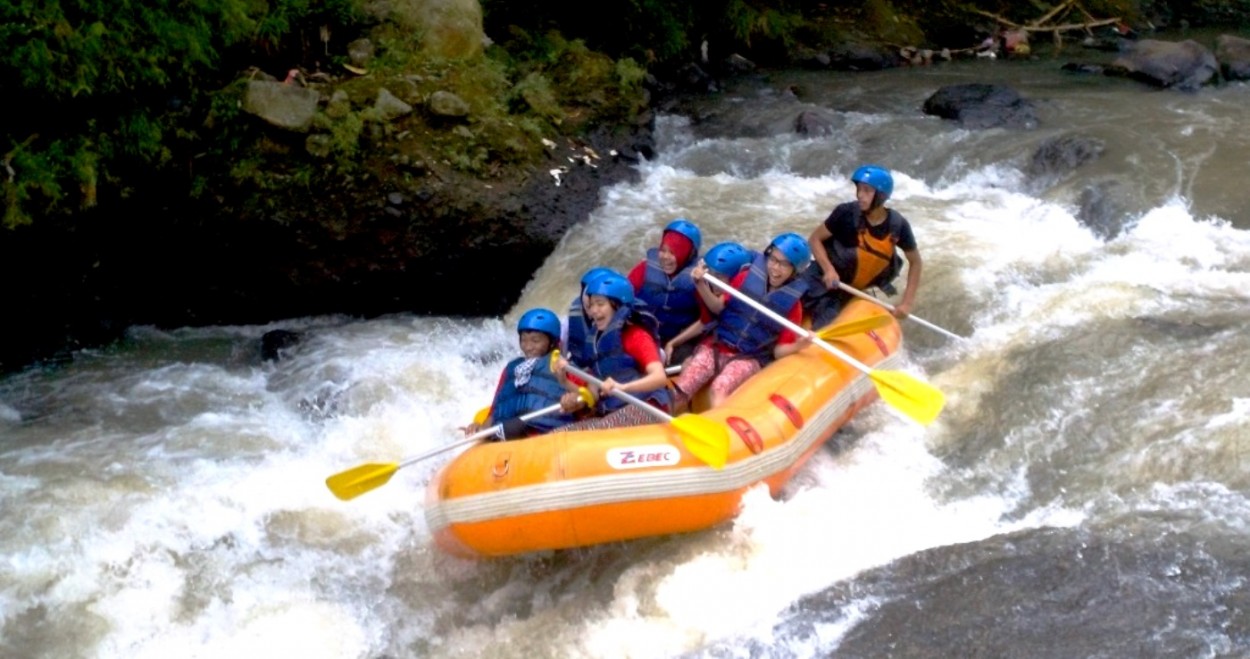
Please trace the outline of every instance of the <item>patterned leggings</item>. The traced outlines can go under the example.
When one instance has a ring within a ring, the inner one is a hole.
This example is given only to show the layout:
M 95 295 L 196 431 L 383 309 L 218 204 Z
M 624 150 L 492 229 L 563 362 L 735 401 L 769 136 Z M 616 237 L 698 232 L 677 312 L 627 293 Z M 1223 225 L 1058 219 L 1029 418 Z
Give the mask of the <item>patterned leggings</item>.
M 601 417 L 595 417 L 572 423 L 557 429 L 553 432 L 592 430 L 599 430 L 628 427 L 648 424 L 656 421 L 656 417 L 632 405 L 628 405 Z
M 683 364 L 681 373 L 674 381 L 675 386 L 687 397 L 691 397 L 710 381 L 713 394 L 720 399 L 725 398 L 752 375 L 761 370 L 760 362 L 756 359 L 736 355 L 719 353 L 709 341 L 699 345 L 692 356 Z

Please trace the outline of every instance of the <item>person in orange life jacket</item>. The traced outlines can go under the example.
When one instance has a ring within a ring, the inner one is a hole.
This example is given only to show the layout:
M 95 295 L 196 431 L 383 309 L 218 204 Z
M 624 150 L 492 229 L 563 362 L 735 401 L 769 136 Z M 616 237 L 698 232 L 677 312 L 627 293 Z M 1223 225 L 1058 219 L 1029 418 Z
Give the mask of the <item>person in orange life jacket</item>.
M 589 296 L 586 292 L 589 285 L 601 276 L 613 275 L 619 278 L 625 278 L 619 272 L 606 267 L 596 267 L 587 271 L 580 280 L 580 292 L 570 305 L 567 316 L 562 325 L 561 343 L 564 347 L 564 354 L 576 364 L 589 363 L 589 356 L 593 348 L 594 328 L 586 309 L 589 304 Z
M 609 394 L 617 388 L 662 410 L 669 407 L 668 379 L 661 361 L 655 332 L 656 322 L 655 317 L 637 307 L 632 287 L 627 279 L 608 274 L 595 280 L 586 288 L 591 300 L 586 310 L 595 327 L 590 358 L 582 363 L 572 362 L 604 382 L 596 394 L 594 410 L 596 417 L 570 424 L 560 429 L 569 431 L 626 427 L 654 422 L 653 417 L 644 411 Z M 568 391 L 561 400 L 567 412 L 577 410 L 585 404 L 576 392 L 577 388 L 586 384 L 564 370 L 568 362 L 562 357 L 556 368 L 557 376 L 563 378 Z
M 730 282 L 745 267 L 754 260 L 757 255 L 736 242 L 722 242 L 712 247 L 704 257 L 703 262 L 709 272 L 723 281 Z M 673 356 L 679 348 L 691 348 L 683 351 L 688 357 L 699 342 L 691 340 L 704 334 L 716 317 L 708 308 L 706 300 L 700 295 L 698 301 L 701 316 L 663 346 L 665 355 L 669 357 L 666 363 L 674 363 Z
M 836 283 L 842 281 L 860 290 L 875 286 L 891 295 L 895 293 L 892 283 L 902 266 L 896 250 L 901 251 L 908 262 L 908 276 L 902 300 L 895 305 L 895 315 L 902 318 L 911 311 L 920 283 L 923 263 L 910 223 L 899 213 L 884 206 L 892 193 L 894 182 L 889 170 L 876 165 L 864 165 L 856 170 L 851 178 L 856 187 L 856 201 L 839 204 L 822 223 L 811 232 L 808 242 L 815 261 L 804 275 L 808 282 L 808 292 L 804 299 L 805 310 L 811 316 L 813 328 L 820 328 L 832 322 L 849 296 Z
M 551 370 L 550 355 L 558 346 L 560 322 L 556 314 L 548 309 L 539 308 L 526 311 L 517 324 L 519 345 L 523 355 L 509 362 L 503 370 L 492 402 L 488 419 L 482 424 L 470 424 L 461 429 L 467 434 L 475 433 L 485 427 L 502 424 L 495 440 L 511 440 L 545 433 L 573 421 L 573 417 L 566 413 L 553 413 L 522 421 L 520 416 L 560 402 L 565 390 L 563 384 Z
M 638 299 L 647 305 L 659 322 L 659 338 L 662 346 L 699 318 L 698 299 L 690 273 L 697 262 L 701 245 L 701 230 L 687 219 L 677 217 L 664 228 L 659 247 L 649 249 L 644 260 L 640 261 L 629 273 L 629 280 Z M 678 364 L 685 355 L 675 357 L 666 353 L 667 362 Z
M 715 288 L 703 278 L 708 269 L 702 264 L 692 273 L 710 312 L 718 314 L 717 327 L 713 335 L 699 345 L 674 382 L 676 408 L 681 409 L 688 405 L 690 397 L 710 382 L 710 402 L 713 407 L 720 405 L 735 389 L 770 361 L 781 358 L 805 348 L 812 341 L 807 335 L 799 336 L 751 306 Z M 803 312 L 801 298 L 807 284 L 800 274 L 812 258 L 806 241 L 796 233 L 786 233 L 775 237 L 763 254 L 757 255 L 752 263 L 729 281 L 730 285 L 796 324 L 801 324 Z

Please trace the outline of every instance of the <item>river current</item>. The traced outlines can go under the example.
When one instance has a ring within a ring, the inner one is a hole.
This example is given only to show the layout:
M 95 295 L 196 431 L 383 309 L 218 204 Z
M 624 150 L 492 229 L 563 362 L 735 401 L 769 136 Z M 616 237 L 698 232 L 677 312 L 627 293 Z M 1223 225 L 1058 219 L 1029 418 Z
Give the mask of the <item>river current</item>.
M 605 657 L 1250 657 L 1250 380 L 1241 371 L 1250 351 L 1250 221 L 1250 87 L 1235 83 L 1190 94 L 1152 89 L 1131 81 L 1070 75 L 1046 59 L 1022 64 L 982 60 L 876 73 L 772 72 L 732 84 L 689 117 L 660 116 L 658 157 L 639 166 L 640 181 L 608 188 L 589 220 L 570 231 L 504 318 L 296 318 L 262 326 L 132 330 L 120 345 L 77 353 L 72 362 L 0 378 L 0 657 Z M 387 485 L 349 502 L 337 501 L 324 486 L 325 477 L 360 463 L 398 460 L 460 439 L 457 428 L 489 401 L 501 366 L 516 354 L 515 320 L 534 305 L 565 309 L 582 272 L 596 265 L 630 268 L 674 216 L 698 222 L 706 245 L 732 238 L 758 248 L 782 230 L 807 234 L 838 203 L 854 198 L 849 173 L 866 161 L 895 170 L 893 206 L 911 220 L 926 263 L 916 315 L 969 338 L 958 343 L 913 322 L 904 323 L 906 370 L 944 390 L 949 403 L 935 424 L 922 428 L 877 402 L 862 412 L 803 468 L 778 500 L 753 490 L 737 520 L 706 532 L 482 562 L 447 557 L 433 546 L 421 511 L 425 485 L 447 454 L 403 468 Z M 919 111 L 940 86 L 963 82 L 1007 83 L 1039 106 L 1034 130 L 967 130 Z M 1092 163 L 1038 177 L 1029 168 L 1039 144 L 1062 136 L 1097 140 L 1106 147 Z M 277 363 L 260 361 L 259 338 L 275 328 L 304 332 L 305 340 Z M 803 110 L 829 112 L 836 130 L 826 137 L 796 135 L 793 120 Z M 464 294 L 508 274 L 488 269 Z

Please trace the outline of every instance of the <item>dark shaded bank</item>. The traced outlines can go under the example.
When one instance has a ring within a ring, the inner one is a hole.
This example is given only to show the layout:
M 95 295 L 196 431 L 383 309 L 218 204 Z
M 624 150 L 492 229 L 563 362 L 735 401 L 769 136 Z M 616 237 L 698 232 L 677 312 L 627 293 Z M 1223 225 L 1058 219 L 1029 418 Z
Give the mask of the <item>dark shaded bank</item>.
M 637 177 L 633 165 L 653 149 L 650 126 L 601 128 L 582 141 L 552 147 L 546 165 L 528 169 L 513 181 L 442 180 L 430 175 L 414 185 L 402 185 L 403 175 L 337 190 L 305 190 L 306 202 L 288 206 L 280 217 L 261 218 L 219 213 L 219 209 L 164 205 L 139 198 L 112 213 L 96 212 L 64 223 L 51 220 L 17 229 L 0 241 L 0 275 L 9 285 L 6 339 L 0 346 L 0 372 L 71 359 L 74 351 L 108 345 L 133 325 L 174 327 L 265 323 L 290 318 L 336 313 L 364 317 L 410 311 L 439 315 L 489 315 L 505 313 L 566 231 L 596 208 L 600 188 Z

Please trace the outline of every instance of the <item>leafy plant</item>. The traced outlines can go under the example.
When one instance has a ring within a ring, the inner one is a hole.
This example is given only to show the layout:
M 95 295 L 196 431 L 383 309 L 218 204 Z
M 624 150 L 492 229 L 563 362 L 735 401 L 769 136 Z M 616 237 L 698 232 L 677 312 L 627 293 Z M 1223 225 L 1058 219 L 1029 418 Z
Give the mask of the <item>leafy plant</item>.
M 107 184 L 112 195 L 123 196 L 178 159 L 174 154 L 196 142 L 220 79 L 234 76 L 218 69 L 228 53 L 253 47 L 278 48 L 294 29 L 330 21 L 340 24 L 358 21 L 355 0 L 274 0 L 62 0 L 58 2 L 11 2 L 0 4 L 0 43 L 0 96 L 22 100 L 7 107 L 9 120 L 0 125 L 0 151 L 5 159 L 4 226 L 11 228 L 29 223 L 38 215 L 69 212 L 95 202 L 100 186 Z

